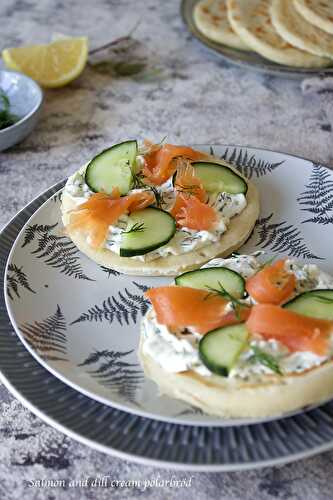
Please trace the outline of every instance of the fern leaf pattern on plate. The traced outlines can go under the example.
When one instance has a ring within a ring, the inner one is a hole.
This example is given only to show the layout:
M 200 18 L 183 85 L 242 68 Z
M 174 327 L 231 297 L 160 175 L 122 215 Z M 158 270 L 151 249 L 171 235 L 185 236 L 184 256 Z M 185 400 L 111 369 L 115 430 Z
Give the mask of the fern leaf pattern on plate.
M 61 203 L 62 199 L 62 190 L 59 191 L 52 196 L 52 198 L 51 198 L 54 203 Z
M 75 320 L 70 324 L 74 324 L 88 321 L 91 322 L 97 322 L 108 321 L 110 324 L 116 321 L 122 326 L 130 324 L 130 321 L 137 323 L 139 317 L 143 316 L 146 312 L 148 308 L 149 302 L 144 296 L 143 293 L 148 290 L 147 286 L 134 282 L 132 282 L 142 293 L 131 292 L 126 288 L 115 295 L 109 297 L 103 301 L 101 305 L 96 304 L 83 313 Z
M 263 176 L 271 172 L 283 164 L 284 160 L 277 162 L 269 162 L 258 158 L 253 154 L 248 153 L 247 149 L 237 148 L 233 148 L 230 152 L 228 147 L 220 158 L 235 166 L 239 172 L 247 178 L 250 179 L 254 176 L 259 177 Z
M 161 286 L 171 283 L 171 277 L 130 276 L 100 265 L 82 254 L 67 237 L 63 229 L 60 207 L 60 192 L 58 187 L 50 190 L 28 210 L 24 209 L 19 226 L 13 237 L 19 236 L 12 245 L 7 275 L 6 303 L 16 332 L 38 361 L 78 392 L 117 408 L 153 419 L 182 424 L 219 426 L 222 422 L 178 400 L 160 395 L 155 384 L 144 377 L 136 353 L 140 338 L 140 321 L 151 305 L 143 293 L 151 286 Z M 328 274 L 332 271 L 330 261 L 332 234 L 325 215 L 332 217 L 330 205 L 333 188 L 333 173 L 323 165 L 314 165 L 309 161 L 276 152 L 265 151 L 247 146 L 213 145 L 212 153 L 218 158 L 222 157 L 236 165 L 239 171 L 250 177 L 259 190 L 261 199 L 261 215 L 249 239 L 238 251 L 242 254 L 266 250 L 268 258 L 275 254 L 310 260 Z M 314 217 L 325 217 L 320 223 L 301 223 Z M 202 150 L 209 151 L 209 145 L 203 145 Z M 232 420 L 225 425 L 235 425 Z
M 132 403 L 138 405 L 136 398 L 136 394 L 144 379 L 143 373 L 138 363 L 133 363 L 126 361 L 126 357 L 134 352 L 132 350 L 123 352 L 104 350 L 99 351 L 95 350 L 78 366 L 87 368 L 87 373 L 98 381 L 99 383 L 113 391 L 119 396 Z
M 58 361 L 66 361 L 66 345 L 67 341 L 66 332 L 66 321 L 59 305 L 57 306 L 56 312 L 52 315 L 41 321 L 36 321 L 33 323 L 25 323 L 20 326 L 20 330 L 28 343 L 39 355 L 43 360 Z
M 257 220 L 253 234 L 258 237 L 255 245 L 263 249 L 269 248 L 273 252 L 286 254 L 292 257 L 315 259 L 322 259 L 322 258 L 314 254 L 307 246 L 299 229 L 292 224 L 289 224 L 285 221 L 277 222 L 273 222 L 274 215 L 272 212 L 269 216 L 260 218 Z
M 25 230 L 24 239 L 22 248 L 35 243 L 34 250 L 31 250 L 31 254 L 44 261 L 45 264 L 59 270 L 62 273 L 70 277 L 83 280 L 94 281 L 85 274 L 82 268 L 79 251 L 69 238 L 65 236 L 59 236 L 53 232 L 56 227 L 58 227 L 58 223 L 50 225 L 36 224 L 28 226 Z
M 20 288 L 27 290 L 35 294 L 35 290 L 32 289 L 30 285 L 26 274 L 23 270 L 22 266 L 20 267 L 10 262 L 7 269 L 7 292 L 10 299 L 13 300 L 16 298 L 20 298 Z
M 305 185 L 305 190 L 300 195 L 297 200 L 301 206 L 301 210 L 310 214 L 310 217 L 303 221 L 304 224 L 309 222 L 326 225 L 329 224 L 333 224 L 333 183 L 332 176 L 326 168 L 319 164 L 313 163 L 312 171 L 309 180 L 308 184 Z
M 106 273 L 108 278 L 110 278 L 112 276 L 118 276 L 122 274 L 120 272 L 102 265 L 101 264 L 100 268 L 102 271 Z

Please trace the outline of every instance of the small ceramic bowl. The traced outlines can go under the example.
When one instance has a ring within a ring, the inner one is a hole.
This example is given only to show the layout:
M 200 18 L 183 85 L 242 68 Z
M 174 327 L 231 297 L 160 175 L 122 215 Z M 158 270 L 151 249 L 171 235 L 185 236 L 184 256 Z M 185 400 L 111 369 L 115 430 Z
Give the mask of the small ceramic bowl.
M 4 129 L 0 130 L 0 152 L 23 140 L 35 127 L 40 114 L 43 97 L 42 91 L 38 84 L 28 77 L 20 73 L 10 71 L 0 70 L 0 89 L 4 91 L 10 102 L 10 112 L 19 117 L 19 120 L 14 124 Z M 1 103 L 0 109 L 3 108 Z

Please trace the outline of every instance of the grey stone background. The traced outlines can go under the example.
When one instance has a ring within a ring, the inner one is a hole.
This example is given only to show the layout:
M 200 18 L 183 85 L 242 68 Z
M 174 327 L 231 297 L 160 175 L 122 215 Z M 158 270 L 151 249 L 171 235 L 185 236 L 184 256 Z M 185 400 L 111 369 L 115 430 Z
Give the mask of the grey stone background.
M 96 47 L 125 34 L 140 20 L 135 36 L 141 43 L 137 53 L 147 59 L 151 71 L 140 76 L 120 77 L 88 67 L 77 81 L 62 89 L 45 92 L 45 104 L 42 117 L 36 131 L 20 145 L 0 154 L 0 224 L 4 225 L 13 215 L 36 195 L 71 172 L 103 147 L 128 137 L 147 138 L 158 141 L 167 134 L 169 142 L 188 143 L 232 143 L 264 147 L 289 152 L 333 165 L 332 131 L 333 111 L 333 92 L 302 94 L 299 81 L 280 79 L 239 69 L 227 64 L 194 41 L 183 26 L 179 13 L 179 1 L 136 0 L 2 0 L 0 5 L 1 47 L 48 41 L 52 33 L 89 36 L 91 47 Z M 332 476 L 333 452 L 285 466 L 240 473 L 182 473 L 142 466 L 101 454 L 75 442 L 49 427 L 20 405 L 4 388 L 0 386 L 0 499 L 81 499 L 108 498 L 193 499 L 319 499 L 332 498 L 333 480 Z M 118 479 L 191 478 L 191 488 L 178 489 L 164 488 L 137 489 L 133 488 L 95 489 L 84 487 L 70 487 L 69 481 L 82 480 L 106 475 Z M 33 488 L 31 480 L 66 480 L 66 487 Z

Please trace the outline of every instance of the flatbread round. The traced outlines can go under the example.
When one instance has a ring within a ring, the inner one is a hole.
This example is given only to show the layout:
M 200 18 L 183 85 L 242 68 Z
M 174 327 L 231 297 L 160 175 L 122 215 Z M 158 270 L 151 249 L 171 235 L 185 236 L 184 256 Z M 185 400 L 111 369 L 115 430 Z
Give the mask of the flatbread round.
M 228 12 L 228 17 L 233 29 L 251 48 L 262 56 L 277 63 L 297 67 L 325 67 L 331 64 L 330 59 L 314 55 L 299 49 L 291 45 L 280 36 L 272 24 L 270 14 L 271 0 L 227 0 Z M 291 3 L 291 0 L 286 1 Z
M 328 33 L 333 34 L 333 4 L 332 0 L 321 1 L 315 0 L 294 0 L 294 5 L 299 14 L 301 14 L 308 22 L 322 30 L 326 31 Z
M 230 379 L 212 374 L 209 378 L 202 376 L 193 371 L 188 371 L 177 373 L 170 373 L 164 370 L 154 359 L 143 352 L 142 345 L 143 332 L 141 335 L 140 345 L 138 354 L 146 376 L 154 381 L 158 386 L 161 393 L 186 402 L 199 408 L 208 414 L 228 418 L 258 418 L 278 415 L 289 412 L 311 405 L 319 404 L 333 397 L 333 362 L 329 361 L 322 365 L 303 372 L 286 376 L 267 375 L 258 382 Z
M 238 249 L 248 238 L 252 231 L 259 214 L 259 195 L 255 185 L 251 182 L 247 181 L 248 185 L 248 190 L 246 195 L 247 201 L 247 206 L 242 212 L 231 219 L 226 232 L 223 234 L 218 242 L 212 243 L 203 248 L 175 256 L 173 255 L 156 259 L 150 262 L 143 262 L 136 259 L 121 257 L 115 253 L 106 248 L 94 249 L 87 243 L 85 234 L 79 230 L 73 231 L 67 231 L 68 235 L 79 249 L 81 251 L 97 263 L 106 267 L 111 268 L 123 273 L 133 275 L 164 276 L 174 276 L 184 271 L 197 268 L 213 258 L 219 256 L 227 256 Z M 70 220 L 70 215 L 69 211 L 77 207 L 71 197 L 63 190 L 61 211 L 64 225 L 67 226 Z M 240 175 L 232 166 L 222 160 L 211 157 L 213 161 L 226 165 Z
M 227 11 L 226 0 L 200 0 L 195 6 L 193 14 L 194 20 L 197 27 L 205 36 L 213 41 L 223 44 L 230 47 L 242 50 L 251 50 L 232 29 L 227 16 Z
M 307 51 L 317 56 L 326 57 L 333 59 L 333 37 L 324 31 L 311 24 L 307 21 L 299 14 L 291 0 L 272 0 L 271 17 L 273 25 L 281 37 L 283 37 L 286 41 L 302 50 Z

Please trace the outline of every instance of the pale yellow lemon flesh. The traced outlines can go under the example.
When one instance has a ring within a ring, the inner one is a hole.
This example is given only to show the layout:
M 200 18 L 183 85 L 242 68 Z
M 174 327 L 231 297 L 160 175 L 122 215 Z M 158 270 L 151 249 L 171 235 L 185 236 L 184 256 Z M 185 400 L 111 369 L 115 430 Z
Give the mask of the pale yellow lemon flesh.
M 15 48 L 10 48 L 2 50 L 2 57 L 6 66 L 10 69 L 22 72 L 36 81 L 44 87 L 60 87 L 65 85 L 72 81 L 79 76 L 85 67 L 88 55 L 88 40 L 85 36 L 75 38 L 63 38 L 55 41 L 47 45 L 37 45 Z

